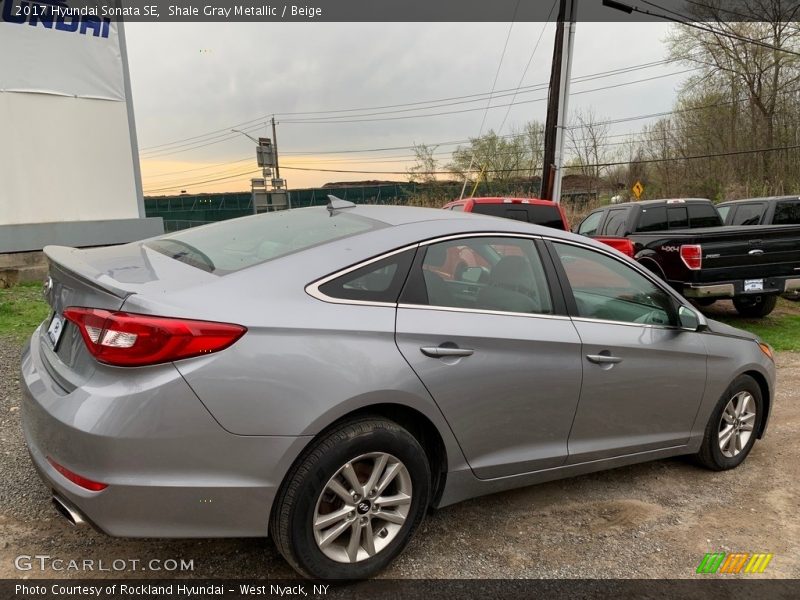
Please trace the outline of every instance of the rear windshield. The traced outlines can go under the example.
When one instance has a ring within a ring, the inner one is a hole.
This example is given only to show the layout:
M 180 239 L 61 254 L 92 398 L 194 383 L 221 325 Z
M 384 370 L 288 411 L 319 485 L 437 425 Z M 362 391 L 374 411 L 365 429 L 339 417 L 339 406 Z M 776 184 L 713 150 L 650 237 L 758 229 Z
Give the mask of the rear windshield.
M 692 228 L 713 227 L 720 226 L 724 223 L 713 205 L 704 203 L 693 203 L 688 205 L 689 219 L 690 220 L 689 227 Z
M 220 275 L 233 272 L 276 258 L 349 236 L 383 227 L 384 223 L 345 212 L 330 214 L 327 210 L 319 208 L 307 208 L 275 212 L 225 221 L 164 236 L 145 242 L 146 247 L 202 270 Z
M 478 203 L 473 204 L 472 212 L 474 213 L 507 218 L 513 219 L 554 228 L 564 230 L 564 224 L 557 206 L 509 203 L 498 204 Z
M 642 208 L 637 231 L 641 232 L 660 231 L 668 229 L 667 222 L 667 213 L 665 204 Z

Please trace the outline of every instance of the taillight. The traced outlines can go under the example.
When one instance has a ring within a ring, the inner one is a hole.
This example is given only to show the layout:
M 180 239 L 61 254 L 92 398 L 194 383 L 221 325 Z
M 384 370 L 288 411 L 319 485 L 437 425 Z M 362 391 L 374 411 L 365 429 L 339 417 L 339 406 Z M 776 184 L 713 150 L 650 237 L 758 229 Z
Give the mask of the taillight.
M 47 460 L 53 467 L 57 471 L 66 478 L 80 487 L 81 487 L 90 491 L 101 491 L 108 487 L 108 484 L 97 482 L 84 477 L 73 472 L 55 461 L 55 460 L 48 456 Z
M 90 353 L 100 362 L 116 366 L 142 366 L 174 361 L 220 351 L 232 345 L 247 331 L 245 327 L 233 324 L 153 316 L 78 307 L 69 307 L 63 311 L 63 316 L 77 326 Z
M 698 244 L 691 245 L 680 245 L 680 257 L 688 269 L 693 270 L 700 270 L 702 266 L 702 247 Z

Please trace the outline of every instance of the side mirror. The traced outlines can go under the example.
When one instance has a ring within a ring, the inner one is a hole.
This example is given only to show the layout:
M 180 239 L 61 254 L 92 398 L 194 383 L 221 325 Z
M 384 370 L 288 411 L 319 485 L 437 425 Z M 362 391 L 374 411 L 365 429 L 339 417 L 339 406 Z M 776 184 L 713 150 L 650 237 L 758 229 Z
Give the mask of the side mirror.
M 701 331 L 707 328 L 707 321 L 703 315 L 688 307 L 681 304 L 678 311 L 679 328 L 691 331 Z

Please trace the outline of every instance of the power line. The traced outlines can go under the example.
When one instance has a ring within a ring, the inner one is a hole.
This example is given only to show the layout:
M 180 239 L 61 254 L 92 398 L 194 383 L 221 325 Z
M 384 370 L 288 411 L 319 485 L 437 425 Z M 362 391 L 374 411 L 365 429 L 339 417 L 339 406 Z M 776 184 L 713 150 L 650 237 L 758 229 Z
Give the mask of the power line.
M 437 99 L 396 104 L 344 109 L 338 109 L 318 111 L 276 112 L 275 116 L 284 116 L 360 112 L 370 110 L 388 109 L 439 103 L 472 98 L 471 102 L 478 102 L 486 99 L 490 92 L 478 93 Z M 219 134 L 228 134 L 231 128 L 247 126 L 249 131 L 257 125 L 263 125 L 269 116 L 262 116 L 221 129 L 156 145 L 140 148 L 142 153 L 182 144 L 186 142 L 199 142 L 202 138 L 215 137 Z M 681 58 L 671 58 L 656 61 L 652 61 L 584 75 L 573 78 L 572 82 L 579 83 L 664 65 L 683 59 Z M 511 88 L 496 90 L 494 94 L 495 98 L 510 95 L 516 91 L 526 93 L 548 88 L 547 81 L 518 88 Z M 424 107 L 419 110 L 434 107 Z
M 800 149 L 800 144 L 785 146 L 747 150 L 733 151 L 676 157 L 654 159 L 632 160 L 579 165 L 583 167 L 604 167 L 637 164 L 642 164 L 691 160 L 749 154 L 787 150 Z M 286 167 L 293 170 L 320 172 L 397 175 L 407 175 L 407 171 L 387 171 L 320 169 L 297 167 Z M 494 173 L 505 173 L 530 171 L 530 168 L 514 168 L 512 169 L 487 169 L 483 172 Z M 429 173 L 433 175 L 453 175 L 453 171 L 434 171 Z M 477 173 L 478 171 L 473 170 L 468 172 Z
M 178 174 L 211 169 L 222 166 L 237 164 L 247 161 L 252 161 L 252 157 L 242 157 L 244 158 L 204 166 L 187 169 L 156 174 L 148 176 L 148 179 L 154 179 Z
M 186 144 L 182 146 L 157 151 L 150 153 L 145 153 L 141 154 L 142 158 L 150 159 L 151 158 L 157 158 L 185 152 L 213 145 L 223 142 L 238 139 L 238 135 L 230 133 L 224 137 L 216 136 L 205 141 L 194 144 Z M 252 127 L 244 128 L 242 130 L 250 133 L 258 131 L 261 127 Z
M 797 52 L 761 41 L 736 34 L 716 29 L 712 27 L 700 25 L 691 21 L 688 17 L 682 15 L 648 0 L 640 0 L 646 4 L 652 6 L 658 9 L 680 15 L 681 19 L 664 14 L 655 13 L 649 10 L 639 8 L 635 6 L 625 5 L 621 5 L 628 7 L 624 10 L 630 9 L 631 11 L 681 24 L 685 26 L 716 35 L 767 48 L 772 50 L 800 56 L 800 52 Z
M 612 119 L 596 122 L 595 125 L 614 124 L 651 118 L 660 117 L 726 106 L 747 101 L 748 97 L 735 100 L 725 101 L 712 104 L 660 112 Z M 324 150 L 320 151 L 305 151 L 283 152 L 294 156 L 355 154 L 414 149 L 414 145 L 377 148 L 359 149 Z M 471 143 L 470 139 L 441 142 L 429 145 L 442 146 L 457 145 Z M 610 138 L 643 135 L 641 131 L 636 132 L 632 131 L 614 134 L 610 134 L 604 137 Z M 781 92 L 781 95 L 791 94 L 800 92 L 800 88 Z M 497 135 L 498 138 L 511 138 L 519 134 Z M 688 128 L 678 128 L 672 127 L 671 131 L 684 131 Z M 628 141 L 618 143 L 602 144 L 605 145 L 622 145 Z M 172 172 L 161 176 L 176 174 L 181 172 Z M 584 141 L 582 137 L 574 141 Z M 247 159 L 242 159 L 236 162 L 243 162 Z M 199 170 L 214 167 L 203 167 Z M 408 155 L 408 158 L 413 158 L 413 155 Z M 405 156 L 399 156 L 395 158 L 402 158 Z M 386 159 L 395 157 L 382 157 Z M 234 163 L 221 163 L 225 165 Z M 573 129 L 580 126 L 572 126 Z
M 554 0 L 554 1 L 542 27 L 535 44 L 530 54 L 527 62 L 517 85 L 517 89 L 521 88 L 522 84 L 542 39 L 553 12 L 559 0 Z M 502 120 L 498 128 L 498 133 L 502 132 L 504 126 L 511 111 L 511 107 L 516 99 L 518 91 L 515 91 L 510 103 Z
M 177 189 L 184 187 L 196 186 L 202 184 L 216 182 L 235 178 L 261 172 L 257 169 L 255 170 L 251 170 L 223 177 L 215 178 L 199 181 L 186 182 L 182 185 L 178 185 L 158 188 L 152 188 L 144 191 L 148 193 Z
M 238 123 L 226 128 L 209 132 L 195 136 L 152 146 L 141 148 L 140 151 L 146 151 L 172 145 L 181 142 L 194 140 L 218 133 L 229 132 L 231 128 L 246 126 L 262 119 L 266 119 L 266 116 L 263 116 L 240 123 Z
M 485 109 L 479 108 L 471 108 L 451 111 L 413 115 L 396 116 L 376 118 L 358 119 L 326 120 L 313 121 L 303 120 L 283 120 L 282 123 L 305 124 L 327 124 L 372 122 L 389 121 L 452 115 L 466 113 Z M 672 76 L 684 74 L 688 72 L 695 71 L 700 69 L 696 67 L 676 72 L 625 82 L 618 83 L 605 86 L 572 92 L 571 95 L 577 95 L 599 91 L 618 88 Z M 502 108 L 545 101 L 546 97 L 531 99 L 505 104 L 499 104 L 488 107 L 484 110 Z

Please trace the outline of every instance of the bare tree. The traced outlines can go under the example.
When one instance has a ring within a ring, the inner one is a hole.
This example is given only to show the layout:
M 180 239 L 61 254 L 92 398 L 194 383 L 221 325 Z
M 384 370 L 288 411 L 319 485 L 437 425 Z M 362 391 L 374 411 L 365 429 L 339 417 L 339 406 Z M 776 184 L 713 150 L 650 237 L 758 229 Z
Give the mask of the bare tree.
M 435 156 L 435 152 L 438 146 L 431 146 L 424 144 L 413 144 L 413 150 L 415 157 L 415 165 L 407 169 L 410 183 L 432 184 L 437 181 L 438 162 Z
M 709 24 L 714 33 L 684 26 L 674 26 L 668 38 L 670 57 L 700 68 L 699 73 L 689 80 L 682 91 L 685 95 L 699 86 L 706 91 L 713 90 L 724 93 L 727 102 L 724 106 L 730 117 L 731 130 L 739 134 L 734 146 L 741 140 L 751 148 L 773 148 L 780 144 L 787 130 L 781 121 L 786 112 L 787 103 L 800 84 L 800 57 L 792 53 L 800 50 L 800 29 L 797 22 L 799 4 L 784 0 L 744 0 L 735 4 L 714 2 L 692 4 L 696 18 Z M 775 182 L 776 172 L 773 152 L 765 152 L 760 155 L 759 175 L 768 186 L 770 181 Z M 736 17 L 738 22 L 726 20 Z

